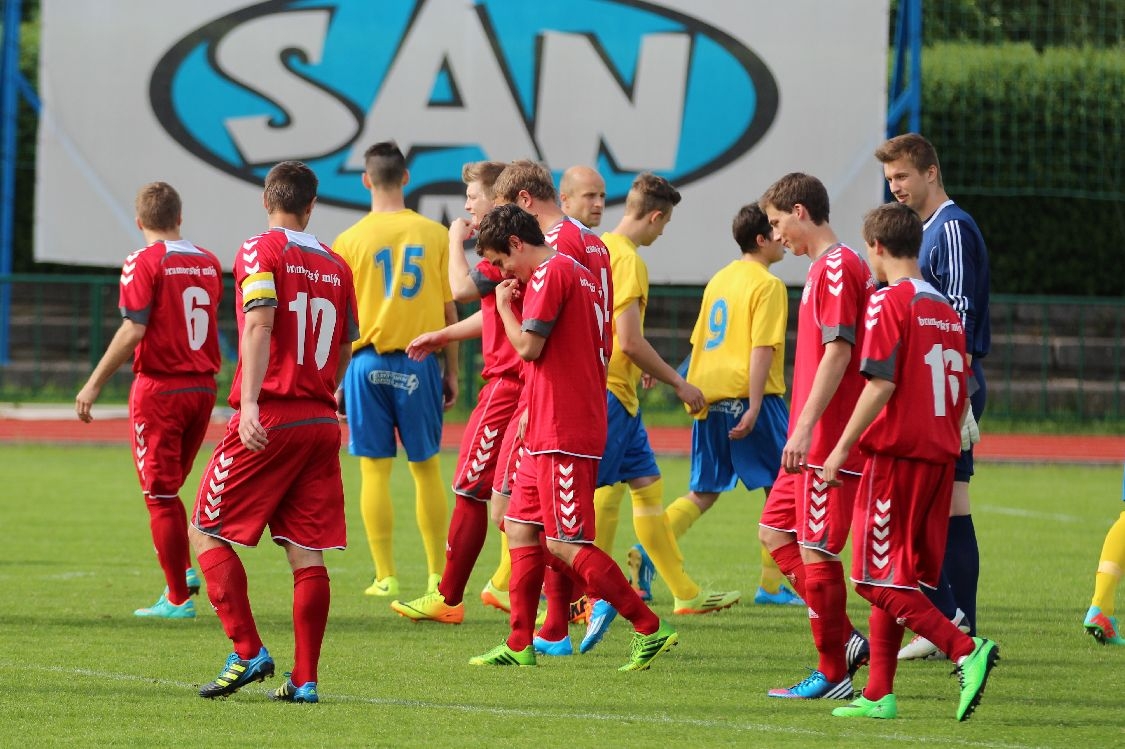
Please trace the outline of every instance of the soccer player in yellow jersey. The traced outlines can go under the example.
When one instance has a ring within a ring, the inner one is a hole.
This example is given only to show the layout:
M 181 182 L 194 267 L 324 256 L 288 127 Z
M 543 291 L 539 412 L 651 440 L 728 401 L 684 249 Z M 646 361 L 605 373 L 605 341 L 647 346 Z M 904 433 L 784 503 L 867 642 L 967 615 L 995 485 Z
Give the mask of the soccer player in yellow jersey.
M 375 569 L 375 579 L 366 594 L 396 597 L 399 591 L 392 546 L 393 513 L 390 491 L 391 466 L 396 453 L 396 430 L 405 450 L 416 489 L 416 515 L 426 554 L 428 571 L 427 593 L 436 589 L 443 568 L 448 506 L 438 460 L 444 410 L 454 405 L 458 392 L 458 359 L 456 342 L 446 346 L 444 375 L 434 355 L 415 363 L 404 352 L 414 337 L 457 321 L 448 275 L 448 232 L 442 225 L 405 208 L 404 189 L 409 179 L 404 156 L 394 142 L 379 142 L 366 150 L 363 183 L 371 194 L 371 211 L 337 238 L 333 249 L 345 259 L 353 271 L 359 310 L 360 337 L 353 345 L 354 356 L 342 384 L 350 430 L 349 451 L 360 458 L 362 515 Z
M 614 298 L 613 310 L 614 330 L 613 349 L 607 373 L 608 439 L 600 465 L 595 503 L 597 528 L 595 544 L 608 552 L 612 549 L 625 482 L 630 490 L 635 531 L 641 543 L 630 551 L 630 566 L 634 573 L 634 586 L 645 592 L 640 567 L 653 564 L 673 592 L 675 614 L 707 613 L 733 606 L 740 598 L 740 592 L 705 592 L 684 572 L 682 555 L 669 529 L 663 507 L 663 484 L 641 416 L 637 387 L 643 373 L 671 386 L 692 413 L 706 406 L 704 394 L 664 361 L 644 336 L 643 326 L 649 291 L 648 270 L 637 249 L 652 244 L 663 232 L 681 195 L 666 179 L 647 172 L 637 175 L 626 198 L 625 214 L 614 230 L 601 236 L 610 253 Z M 579 649 L 585 653 L 602 639 L 615 614 L 605 601 L 598 600 L 592 605 L 587 634 Z
M 766 214 L 756 203 L 739 209 L 732 222 L 732 234 L 742 254 L 714 275 L 705 288 L 700 312 L 691 337 L 692 349 L 686 374 L 688 381 L 702 390 L 708 405 L 694 416 L 692 443 L 692 469 L 688 494 L 673 501 L 665 511 L 674 535 L 678 538 L 725 492 L 735 489 L 739 479 L 750 492 L 762 488 L 767 496 L 778 472 L 788 427 L 788 410 L 784 401 L 784 365 L 788 302 L 785 284 L 768 270 L 785 255 L 780 239 L 775 239 Z M 766 549 L 761 547 L 762 577 L 754 601 L 760 604 L 805 605 L 802 599 L 783 583 L 785 579 Z

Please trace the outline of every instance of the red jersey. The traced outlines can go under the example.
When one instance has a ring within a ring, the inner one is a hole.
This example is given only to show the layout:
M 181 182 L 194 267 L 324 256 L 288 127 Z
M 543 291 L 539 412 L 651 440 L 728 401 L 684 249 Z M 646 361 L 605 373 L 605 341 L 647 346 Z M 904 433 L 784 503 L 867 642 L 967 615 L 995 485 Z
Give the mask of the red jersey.
M 167 241 L 161 240 L 131 254 L 125 260 L 120 278 L 119 306 L 123 317 L 146 327 L 145 334 L 135 350 L 133 369 L 135 373 L 154 375 L 216 374 L 221 366 L 217 331 L 217 312 L 222 292 L 222 267 L 215 255 L 184 240 Z
M 872 294 L 866 316 L 866 337 L 863 345 L 861 370 L 865 376 L 893 381 L 896 386 L 890 400 L 862 436 L 858 445 L 862 451 L 934 463 L 950 463 L 960 455 L 962 413 L 968 398 L 964 330 L 961 320 L 942 294 L 928 282 L 908 277 Z
M 525 372 L 525 393 L 529 415 L 525 444 L 531 452 L 559 451 L 581 456 L 600 457 L 605 447 L 606 421 L 604 330 L 598 311 L 602 296 L 594 275 L 572 258 L 556 253 L 533 272 L 524 292 L 522 329 L 547 338 L 538 358 L 528 363 Z
M 571 257 L 577 261 L 593 275 L 601 293 L 600 316 L 599 320 L 604 332 L 605 361 L 608 362 L 613 348 L 613 288 L 611 264 L 609 252 L 602 240 L 590 229 L 569 217 L 565 217 L 545 233 L 546 241 L 560 253 Z
M 497 311 L 494 291 L 496 287 L 504 278 L 502 272 L 486 260 L 481 260 L 469 274 L 480 295 L 482 315 L 482 353 L 484 364 L 482 371 L 482 377 L 487 380 L 504 375 L 519 377 L 523 362 L 509 340 Z M 522 301 L 513 299 L 512 307 L 517 317 L 521 318 Z
M 841 339 L 853 345 L 851 359 L 842 379 L 824 412 L 814 428 L 807 461 L 810 466 L 820 467 L 837 443 L 866 382 L 858 370 L 864 335 L 864 313 L 875 282 L 867 263 L 851 248 L 838 243 L 826 251 L 811 265 L 803 292 L 799 313 L 791 405 L 790 434 L 810 394 L 816 372 L 828 343 Z M 865 460 L 854 450 L 842 470 L 860 474 Z
M 347 263 L 312 235 L 287 229 L 276 228 L 245 241 L 235 258 L 236 308 L 240 340 L 246 312 L 258 306 L 276 307 L 271 339 L 269 361 L 258 403 L 281 399 L 318 401 L 335 411 L 336 376 L 339 360 L 339 347 L 356 339 L 359 333 L 352 275 Z M 240 356 L 228 402 L 235 409 L 240 408 L 242 361 Z

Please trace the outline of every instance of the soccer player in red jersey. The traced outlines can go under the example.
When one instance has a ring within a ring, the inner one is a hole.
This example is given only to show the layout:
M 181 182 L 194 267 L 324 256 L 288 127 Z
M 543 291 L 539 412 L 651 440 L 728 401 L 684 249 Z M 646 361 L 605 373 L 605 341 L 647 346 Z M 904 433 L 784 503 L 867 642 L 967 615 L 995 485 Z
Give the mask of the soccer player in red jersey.
M 221 366 L 216 315 L 222 292 L 222 267 L 215 255 L 181 238 L 182 200 L 168 183 L 155 182 L 141 187 L 136 198 L 136 223 L 148 244 L 125 258 L 120 279 L 119 304 L 124 321 L 76 399 L 76 413 L 83 422 L 93 421 L 91 410 L 107 380 L 132 356 L 135 376 L 130 395 L 130 420 L 133 457 L 148 511 L 153 541 L 167 587 L 154 605 L 134 611 L 138 617 L 195 618 L 195 608 L 189 596 L 199 591 L 199 580 L 190 563 L 186 513 L 179 494 L 206 433 L 217 393 L 215 376 Z
M 274 664 L 258 633 L 248 597 L 246 571 L 231 545 L 256 546 L 267 524 L 274 542 L 284 548 L 293 573 L 294 666 L 286 682 L 271 695 L 274 700 L 317 703 L 318 662 L 330 605 L 330 583 L 322 551 L 347 547 L 340 459 L 341 434 L 337 414 L 336 388 L 350 360 L 351 342 L 359 336 L 353 277 L 346 262 L 305 230 L 316 202 L 317 177 L 303 162 L 285 161 L 272 168 L 265 179 L 264 204 L 269 216 L 269 230 L 246 241 L 235 256 L 236 306 L 240 336 L 240 354 L 228 402 L 236 411 L 204 472 L 189 533 L 207 583 L 208 596 L 235 648 L 217 678 L 200 689 L 201 697 L 222 697 L 274 674 Z
M 592 273 L 598 286 L 602 301 L 599 309 L 604 323 L 607 350 L 612 350 L 613 279 L 609 252 L 602 240 L 590 229 L 564 214 L 559 204 L 551 173 L 545 166 L 528 160 L 518 160 L 510 163 L 497 179 L 494 189 L 495 200 L 498 204 L 513 203 L 534 215 L 549 245 L 562 254 L 572 257 Z M 547 598 L 547 614 L 541 629 L 541 644 L 554 643 L 553 654 L 565 654 L 569 648 L 568 625 L 571 620 L 584 621 L 589 617 L 588 602 L 583 599 L 580 583 L 565 566 L 554 561 L 549 559 L 544 591 Z M 518 445 L 510 446 L 506 439 L 503 454 L 511 457 L 508 465 L 516 466 L 520 454 Z M 511 483 L 511 473 L 506 473 L 505 478 Z
M 676 643 L 678 635 L 643 603 L 612 559 L 593 544 L 595 530 L 593 496 L 606 427 L 604 388 L 606 363 L 609 351 L 601 290 L 594 276 L 577 261 L 549 247 L 535 217 L 515 205 L 503 205 L 490 212 L 482 222 L 477 250 L 509 277 L 496 288 L 497 305 L 511 344 L 526 362 L 525 389 L 529 414 L 518 481 L 505 517 L 512 559 L 511 602 L 511 633 L 505 642 L 469 662 L 474 665 L 536 665 L 533 637 L 535 613 L 545 570 L 545 556 L 548 552 L 576 574 L 587 588 L 607 600 L 636 627 L 631 654 L 622 671 L 644 670 L 655 657 Z M 524 284 L 522 323 L 510 306 L 519 281 Z
M 819 654 L 818 668 L 807 678 L 790 688 L 769 690 L 772 697 L 850 699 L 853 693 L 851 676 L 867 659 L 867 643 L 852 627 L 845 610 L 847 592 L 840 555 L 848 537 L 855 489 L 863 464 L 857 456 L 842 467 L 842 486 L 829 486 L 813 473 L 836 443 L 864 384 L 858 366 L 864 331 L 863 314 L 874 283 L 870 270 L 860 255 L 839 241 L 829 222 L 828 192 L 818 178 L 794 172 L 776 181 L 759 200 L 777 237 L 795 254 L 812 258 L 799 311 L 789 436 L 782 454 L 782 469 L 765 503 L 760 523 L 760 539 L 808 606 L 814 642 Z
M 494 290 L 504 278 L 499 270 L 483 258 L 470 270 L 463 248 L 493 204 L 493 184 L 505 167 L 505 163 L 485 161 L 465 164 L 461 176 L 466 185 L 466 208 L 471 219 L 457 218 L 450 224 L 449 280 L 455 301 L 463 303 L 479 301 L 482 309 L 464 320 L 414 338 L 406 354 L 419 360 L 453 342 L 481 336 L 484 365 L 481 376 L 485 380 L 466 428 L 452 487 L 456 497 L 446 544 L 446 563 L 436 590 L 411 601 L 392 601 L 391 609 L 412 620 L 460 624 L 464 617 L 463 595 L 468 579 L 482 549 L 487 534 L 489 515 L 487 502 L 493 499 L 496 473 L 509 423 L 513 420 L 522 390 L 521 361 L 508 339 L 497 311 Z M 507 571 L 503 572 L 502 588 L 490 580 L 481 596 L 485 603 L 507 611 Z M 501 557 L 508 558 L 505 544 Z
M 960 317 L 939 290 L 923 279 L 918 263 L 923 223 L 907 205 L 893 203 L 878 207 L 865 216 L 863 233 L 875 275 L 888 286 L 871 295 L 866 314 L 861 370 L 868 381 L 836 445 L 824 461 L 819 477 L 830 483 L 838 482 L 842 470 L 857 454 L 866 457 L 853 520 L 852 576 L 857 592 L 870 602 L 870 677 L 861 697 L 832 713 L 840 717 L 895 718 L 898 711 L 893 687 L 898 651 L 906 626 L 935 643 L 953 660 L 962 686 L 956 719 L 967 720 L 978 704 L 999 651 L 995 642 L 962 633 L 921 591 L 919 586 L 936 587 L 940 577 L 956 463 L 962 449 L 961 418 L 969 398 L 965 330 Z

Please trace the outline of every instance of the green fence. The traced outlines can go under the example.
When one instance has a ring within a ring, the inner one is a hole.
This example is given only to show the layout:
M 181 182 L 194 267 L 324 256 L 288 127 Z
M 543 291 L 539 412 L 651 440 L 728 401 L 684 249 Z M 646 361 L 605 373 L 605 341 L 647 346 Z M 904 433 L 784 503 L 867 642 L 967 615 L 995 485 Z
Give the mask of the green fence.
M 989 384 L 989 417 L 1017 421 L 1048 421 L 1078 425 L 1125 421 L 1122 387 L 1125 323 L 1125 300 L 1081 297 L 992 296 L 993 349 L 984 363 Z M 97 362 L 121 320 L 117 308 L 118 276 L 98 276 L 18 274 L 0 277 L 0 283 L 12 284 L 11 362 L 0 368 L 0 401 L 70 401 Z M 654 286 L 646 319 L 646 334 L 666 360 L 677 365 L 689 351 L 688 341 L 703 291 L 698 287 Z M 468 412 L 477 392 L 481 362 L 479 343 L 469 341 L 462 349 L 462 398 L 454 417 Z M 234 292 L 228 282 L 220 328 L 225 365 L 220 377 L 224 393 L 232 375 L 237 338 L 230 306 Z M 641 395 L 649 417 L 673 419 L 682 412 L 668 388 L 659 386 Z M 124 402 L 132 376 L 127 366 L 104 388 L 102 400 Z M 790 382 L 799 289 L 791 289 L 787 378 Z

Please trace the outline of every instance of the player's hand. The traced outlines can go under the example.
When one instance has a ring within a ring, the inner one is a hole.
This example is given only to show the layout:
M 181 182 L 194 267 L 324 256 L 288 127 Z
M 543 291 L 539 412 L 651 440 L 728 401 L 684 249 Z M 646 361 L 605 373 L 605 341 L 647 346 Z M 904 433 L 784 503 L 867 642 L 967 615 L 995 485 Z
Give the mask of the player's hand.
M 646 373 L 642 373 L 641 380 L 642 389 L 647 390 L 652 389 L 655 385 L 657 381 L 650 375 Z
M 347 413 L 346 410 L 346 402 L 344 389 L 341 385 L 335 392 L 335 397 L 337 405 L 337 413 L 340 418 L 346 418 Z
M 449 236 L 451 241 L 463 244 L 476 233 L 470 221 L 463 217 L 459 217 L 453 220 L 449 228 Z
M 255 452 L 263 450 L 268 445 L 268 432 L 261 424 L 259 420 L 259 409 L 257 403 L 243 403 L 240 409 L 238 430 L 240 439 L 245 447 L 250 451 Z
M 795 430 L 786 443 L 782 455 L 782 466 L 789 473 L 799 473 L 807 467 L 807 459 L 811 443 L 811 435 L 803 430 Z
M 739 440 L 744 438 L 752 432 L 756 424 L 758 412 L 747 409 L 742 415 L 738 422 L 728 433 L 729 440 Z
M 93 421 L 93 417 L 91 412 L 92 406 L 96 401 L 100 393 L 100 388 L 93 385 L 88 384 L 80 390 L 76 397 L 75 410 L 78 418 L 85 423 L 89 423 Z
M 817 475 L 825 481 L 830 486 L 841 486 L 842 482 L 839 478 L 839 470 L 846 461 L 848 455 L 847 452 L 842 452 L 837 446 L 832 452 L 825 461 L 823 467 L 817 470 Z
M 447 343 L 445 335 L 443 331 L 434 331 L 419 335 L 406 347 L 405 352 L 411 360 L 420 362 L 430 355 L 443 348 Z
M 981 437 L 978 424 L 972 411 L 971 404 L 966 404 L 961 427 L 961 450 L 966 451 L 980 441 Z
M 458 373 L 454 372 L 443 375 L 443 410 L 448 411 L 453 407 L 457 400 L 459 393 Z
M 495 287 L 495 291 L 496 303 L 498 307 L 510 307 L 513 300 L 518 299 L 520 294 L 519 287 L 519 282 L 515 279 L 510 278 L 503 281 Z
M 517 424 L 517 436 L 521 441 L 525 439 L 527 425 L 528 423 L 528 410 L 525 408 L 519 417 Z
M 705 397 L 700 389 L 685 380 L 680 380 L 674 389 L 677 396 L 688 406 L 690 413 L 696 413 L 703 409 L 706 405 Z

